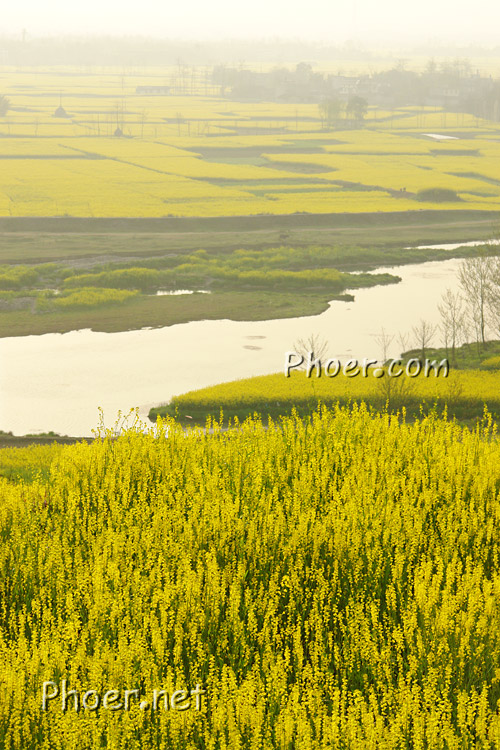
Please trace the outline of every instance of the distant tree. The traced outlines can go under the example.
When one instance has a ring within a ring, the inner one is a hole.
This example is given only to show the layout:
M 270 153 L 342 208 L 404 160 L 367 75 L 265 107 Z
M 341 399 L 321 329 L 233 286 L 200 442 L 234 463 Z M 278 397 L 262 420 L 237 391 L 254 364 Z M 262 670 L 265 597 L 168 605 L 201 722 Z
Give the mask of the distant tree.
M 296 65 L 296 74 L 300 77 L 304 79 L 309 79 L 313 71 L 312 67 L 309 63 L 302 62 Z
M 358 96 L 351 96 L 348 101 L 346 111 L 347 116 L 351 116 L 355 121 L 361 122 L 364 118 L 366 114 L 368 105 L 367 101 L 363 98 Z
M 435 75 L 438 67 L 436 62 L 434 58 L 432 58 L 428 60 L 428 61 L 425 68 L 425 74 L 431 76 Z
M 0 95 L 0 116 L 5 116 L 10 108 L 10 101 L 6 96 L 2 95 Z
M 331 127 L 335 125 L 340 116 L 342 106 L 340 100 L 336 98 L 331 98 L 323 101 L 318 105 L 321 119 L 324 127 Z

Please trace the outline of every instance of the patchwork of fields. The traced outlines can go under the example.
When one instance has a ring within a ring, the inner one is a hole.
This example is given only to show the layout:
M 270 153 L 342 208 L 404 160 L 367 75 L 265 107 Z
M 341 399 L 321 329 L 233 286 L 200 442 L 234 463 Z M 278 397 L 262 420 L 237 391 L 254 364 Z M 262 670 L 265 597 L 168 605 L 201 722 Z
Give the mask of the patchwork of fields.
M 11 109 L 0 121 L 0 216 L 151 217 L 178 216 L 243 216 L 263 214 L 324 213 L 402 211 L 435 208 L 496 210 L 500 205 L 500 125 L 462 114 L 448 113 L 429 108 L 407 108 L 391 111 L 370 108 L 362 129 L 350 129 L 342 119 L 335 130 L 323 130 L 317 104 L 235 102 L 221 96 L 213 86 L 180 95 L 137 95 L 136 86 L 168 83 L 168 76 L 114 74 L 4 72 L 0 73 L 0 91 L 10 99 Z M 415 202 L 417 191 L 444 187 L 456 191 L 460 200 L 448 203 Z M 437 134 L 451 137 L 444 140 L 431 137 Z

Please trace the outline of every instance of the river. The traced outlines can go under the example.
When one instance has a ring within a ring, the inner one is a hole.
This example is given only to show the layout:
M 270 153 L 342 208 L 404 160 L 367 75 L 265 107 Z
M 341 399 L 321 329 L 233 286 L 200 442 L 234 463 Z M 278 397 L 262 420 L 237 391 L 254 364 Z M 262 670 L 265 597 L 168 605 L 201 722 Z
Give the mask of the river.
M 206 321 L 117 333 L 102 333 L 83 330 L 66 333 L 0 339 L 0 428 L 18 435 L 53 430 L 61 434 L 87 436 L 98 423 L 98 407 L 103 407 L 106 426 L 114 425 L 118 410 L 124 412 L 138 406 L 144 419 L 151 406 L 166 402 L 174 395 L 206 386 L 241 378 L 282 371 L 287 350 L 293 350 L 296 340 L 316 333 L 329 342 L 328 356 L 342 358 L 382 357 L 377 338 L 382 329 L 395 337 L 387 355 L 398 356 L 401 350 L 397 335 L 408 334 L 421 318 L 438 325 L 440 318 L 437 306 L 444 291 L 457 286 L 456 274 L 461 260 L 452 259 L 445 261 L 381 268 L 376 272 L 389 272 L 402 277 L 402 283 L 353 291 L 355 302 L 334 301 L 322 315 L 258 322 Z M 416 345 L 410 336 L 408 345 Z

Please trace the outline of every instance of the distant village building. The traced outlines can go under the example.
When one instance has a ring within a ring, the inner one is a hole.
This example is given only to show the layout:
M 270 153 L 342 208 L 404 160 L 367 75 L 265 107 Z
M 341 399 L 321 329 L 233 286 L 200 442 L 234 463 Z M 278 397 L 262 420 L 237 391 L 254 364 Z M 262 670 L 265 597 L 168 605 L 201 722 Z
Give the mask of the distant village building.
M 440 69 L 435 68 L 418 73 L 398 68 L 358 76 L 338 74 L 324 74 L 314 71 L 312 65 L 300 62 L 294 70 L 279 68 L 259 71 L 218 65 L 213 68 L 212 83 L 219 86 L 221 95 L 237 100 L 302 102 L 316 102 L 321 105 L 335 100 L 348 102 L 356 97 L 364 100 L 368 106 L 376 106 L 389 110 L 412 105 L 420 107 L 432 106 L 441 108 L 445 111 L 465 112 L 488 119 L 500 121 L 500 79 L 496 80 L 475 74 L 465 73 L 456 64 Z M 161 87 L 138 87 L 143 93 L 150 93 Z
M 438 87 L 433 87 L 429 90 L 426 103 L 432 106 L 453 106 L 457 107 L 460 103 L 462 91 L 460 87 L 436 86 Z
M 68 118 L 70 117 L 63 107 L 60 105 L 55 111 L 53 116 L 55 117 L 64 118 Z
M 136 87 L 136 94 L 145 95 L 169 95 L 171 90 L 171 86 L 159 86 L 143 85 Z
M 359 77 L 351 77 L 340 75 L 328 75 L 326 82 L 326 88 L 332 92 L 340 96 L 346 97 L 357 93 L 359 82 Z

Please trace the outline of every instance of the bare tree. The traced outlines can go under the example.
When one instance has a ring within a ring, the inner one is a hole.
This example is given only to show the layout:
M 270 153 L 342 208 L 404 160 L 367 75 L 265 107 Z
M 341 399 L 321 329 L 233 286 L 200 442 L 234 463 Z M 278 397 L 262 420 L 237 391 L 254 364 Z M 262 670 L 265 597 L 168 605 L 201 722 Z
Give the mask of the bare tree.
M 178 134 L 180 137 L 181 133 L 181 125 L 185 123 L 185 119 L 183 115 L 179 112 L 177 112 L 176 115 L 176 119 L 178 131 Z
M 500 337 L 500 259 L 499 255 L 494 257 L 490 258 L 491 264 L 491 275 L 487 301 L 488 321 L 495 335 L 496 336 Z
M 147 119 L 147 113 L 145 109 L 143 109 L 141 113 L 141 119 L 140 117 L 141 125 L 141 138 L 145 137 L 144 136 L 144 129 L 145 123 Z
M 430 346 L 435 335 L 437 328 L 427 321 L 421 319 L 419 323 L 415 326 L 412 329 L 417 345 L 421 352 L 422 357 L 422 361 L 424 361 L 426 357 L 426 351 Z
M 321 360 L 324 359 L 328 352 L 329 342 L 322 338 L 317 334 L 311 334 L 305 339 L 298 339 L 293 346 L 294 351 L 302 357 L 304 361 L 301 369 L 305 369 L 310 353 L 312 353 L 311 358 L 312 360 L 317 359 Z
M 493 261 L 491 257 L 486 255 L 481 255 L 476 257 L 464 259 L 459 270 L 459 282 L 464 293 L 467 304 L 469 316 L 476 333 L 476 340 L 485 343 L 488 301 L 491 297 L 493 269 Z
M 409 347 L 409 343 L 410 337 L 408 333 L 404 333 L 399 332 L 398 337 L 398 343 L 401 351 L 401 355 L 402 355 L 408 351 Z
M 383 327 L 379 335 L 375 336 L 375 340 L 379 346 L 382 356 L 382 362 L 384 365 L 388 358 L 389 348 L 394 338 L 394 336 L 387 333 Z
M 296 353 L 301 356 L 303 361 L 298 369 L 307 370 L 310 362 L 318 361 L 319 365 L 319 375 L 321 375 L 322 365 L 322 361 L 327 354 L 329 345 L 328 341 L 322 338 L 317 334 L 311 334 L 305 339 L 299 339 L 294 343 L 293 348 Z M 315 399 L 317 395 L 316 392 L 315 378 L 313 377 L 310 381 Z
M 461 342 L 463 338 L 465 330 L 465 310 L 463 297 L 458 293 L 454 293 L 450 288 L 442 296 L 442 300 L 438 307 L 441 317 L 441 329 L 443 334 L 447 357 L 449 348 L 451 347 L 454 362 L 456 357 L 456 348 Z
M 124 135 L 124 124 L 125 114 L 123 101 L 115 103 L 114 112 L 116 123 L 116 129 L 114 132 L 115 135 Z
M 388 410 L 402 406 L 406 397 L 410 392 L 413 384 L 411 380 L 403 374 L 391 374 L 390 369 L 385 367 L 379 369 L 379 378 L 375 370 L 374 374 L 377 378 L 377 389 L 387 406 Z M 389 358 L 389 349 L 395 337 L 389 334 L 382 328 L 380 334 L 374 337 L 380 349 L 382 357 L 382 363 L 386 365 Z M 400 344 L 404 342 L 403 351 L 406 349 L 406 344 L 405 337 L 400 335 Z M 396 372 L 401 372 L 400 368 Z

